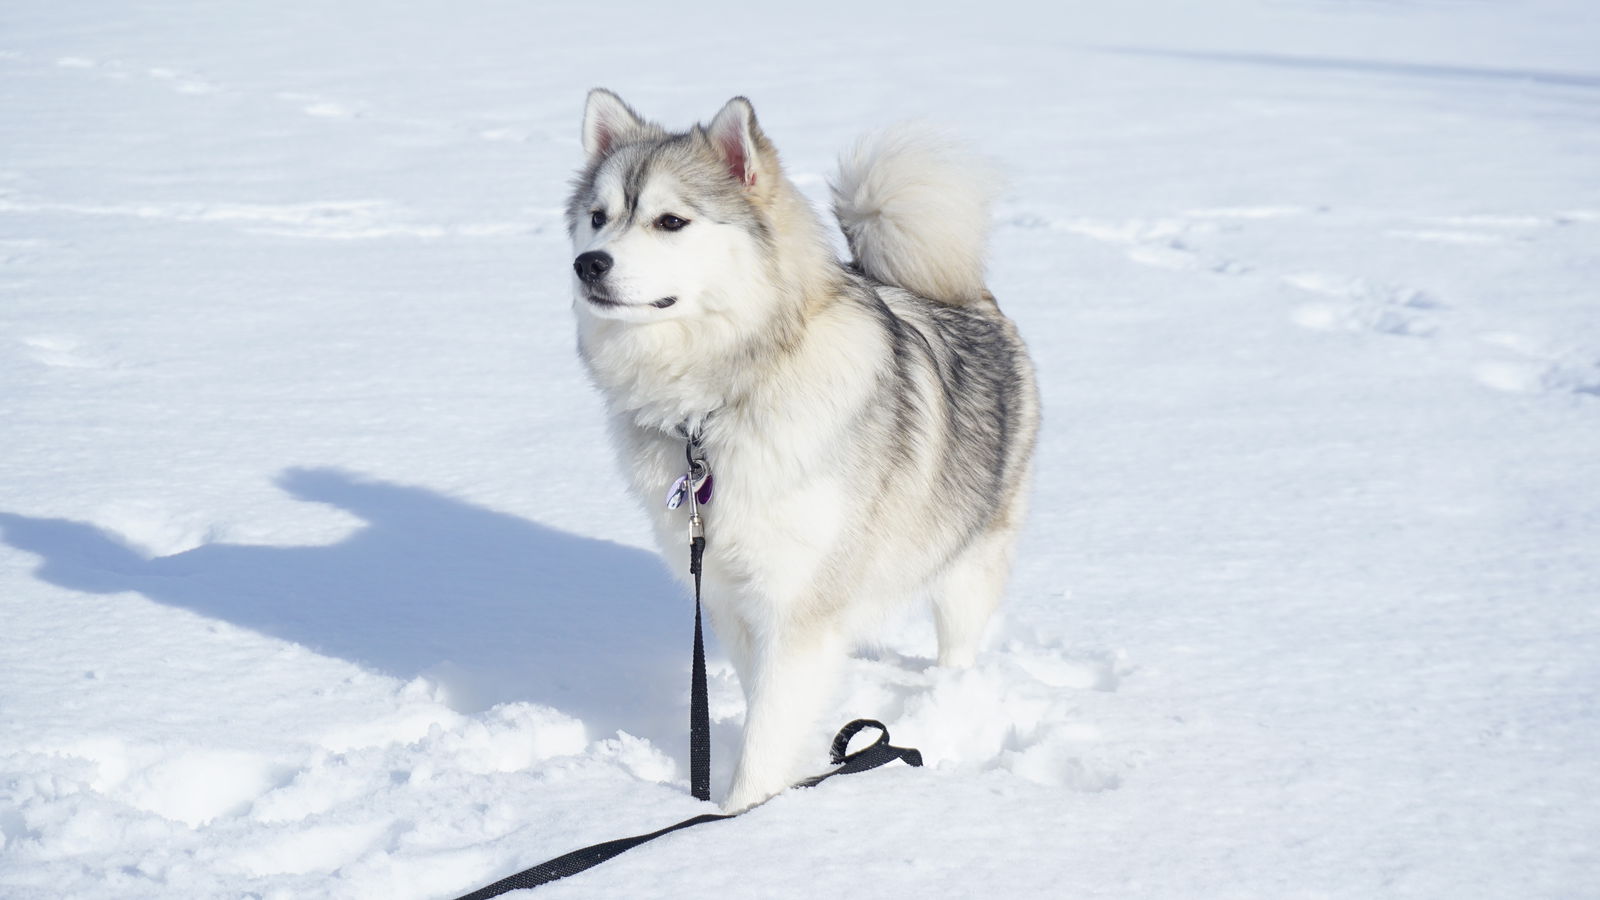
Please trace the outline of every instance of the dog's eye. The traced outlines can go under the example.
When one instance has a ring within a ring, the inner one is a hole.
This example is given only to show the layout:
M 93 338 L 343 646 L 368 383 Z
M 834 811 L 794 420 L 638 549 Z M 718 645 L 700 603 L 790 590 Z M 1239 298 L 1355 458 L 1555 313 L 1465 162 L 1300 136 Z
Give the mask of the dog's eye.
M 604 226 L 607 220 L 606 213 L 602 210 L 594 210 L 591 215 L 591 225 L 594 229 L 598 229 Z
M 657 219 L 655 223 L 659 228 L 668 231 L 677 231 L 689 224 L 689 221 L 677 216 L 670 214 L 664 214 Z

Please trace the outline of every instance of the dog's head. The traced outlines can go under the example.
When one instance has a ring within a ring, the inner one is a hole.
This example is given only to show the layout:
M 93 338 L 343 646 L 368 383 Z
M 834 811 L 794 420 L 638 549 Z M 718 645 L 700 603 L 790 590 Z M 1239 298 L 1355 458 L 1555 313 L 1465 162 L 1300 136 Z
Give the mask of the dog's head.
M 581 131 L 587 165 L 580 174 L 567 209 L 567 224 L 572 239 L 574 304 L 579 317 L 641 325 L 706 316 L 737 320 L 756 313 L 753 295 L 766 293 L 773 238 L 764 208 L 781 175 L 774 151 L 759 127 L 751 104 L 743 97 L 731 99 L 709 124 L 676 135 L 642 119 L 615 94 L 597 87 L 589 95 Z

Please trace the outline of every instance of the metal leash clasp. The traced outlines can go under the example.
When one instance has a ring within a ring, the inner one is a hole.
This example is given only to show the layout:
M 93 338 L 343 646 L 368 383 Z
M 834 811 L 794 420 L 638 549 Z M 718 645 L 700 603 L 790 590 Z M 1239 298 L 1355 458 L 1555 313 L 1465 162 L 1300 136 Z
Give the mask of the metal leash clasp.
M 700 506 L 710 501 L 713 489 L 713 477 L 701 446 L 702 436 L 697 428 L 686 439 L 685 451 L 688 470 L 681 480 L 683 484 L 683 491 L 689 503 L 689 525 L 691 545 L 704 543 L 704 523 L 700 511 Z
M 667 494 L 666 505 L 668 509 L 677 509 L 687 500 L 690 504 L 691 516 L 698 514 L 698 507 L 709 502 L 713 491 L 713 480 L 710 467 L 705 458 L 699 433 L 695 432 L 686 438 L 686 449 L 687 471 L 673 482 Z
M 685 441 L 686 472 L 675 480 L 667 494 L 666 505 L 669 510 L 677 510 L 686 500 L 689 505 L 689 535 L 691 550 L 691 570 L 698 575 L 700 555 L 705 545 L 704 521 L 699 508 L 710 501 L 714 486 L 713 477 L 703 449 L 703 434 L 698 426 L 691 429 L 686 425 L 679 427 Z

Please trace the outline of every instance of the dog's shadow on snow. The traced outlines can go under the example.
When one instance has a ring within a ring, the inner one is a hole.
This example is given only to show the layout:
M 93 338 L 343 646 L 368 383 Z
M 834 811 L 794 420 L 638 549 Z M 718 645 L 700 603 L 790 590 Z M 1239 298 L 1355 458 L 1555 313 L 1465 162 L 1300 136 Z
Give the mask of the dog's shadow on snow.
M 404 679 L 424 674 L 448 687 L 453 705 L 469 713 L 511 699 L 544 703 L 583 719 L 597 738 L 620 728 L 656 741 L 681 732 L 692 612 L 684 592 L 653 553 L 556 530 L 421 488 L 366 479 L 334 469 L 288 469 L 279 485 L 297 499 L 330 504 L 358 516 L 366 524 L 339 542 L 323 546 L 278 547 L 215 543 L 166 557 L 146 559 L 111 533 L 84 522 L 0 513 L 0 533 L 11 546 L 41 556 L 38 577 L 65 588 L 98 593 L 136 591 L 154 600 L 302 644 Z

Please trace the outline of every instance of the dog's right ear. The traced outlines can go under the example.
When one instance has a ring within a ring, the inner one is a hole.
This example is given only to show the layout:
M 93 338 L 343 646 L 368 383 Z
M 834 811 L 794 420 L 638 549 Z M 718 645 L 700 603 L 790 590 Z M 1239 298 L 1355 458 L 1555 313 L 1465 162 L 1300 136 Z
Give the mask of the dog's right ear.
M 651 126 L 643 120 L 623 101 L 615 94 L 603 88 L 594 88 L 588 94 L 583 122 L 582 137 L 585 154 L 591 163 L 605 156 L 618 144 L 642 137 L 649 133 Z

